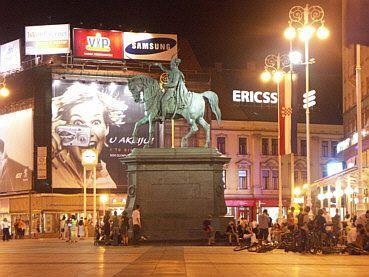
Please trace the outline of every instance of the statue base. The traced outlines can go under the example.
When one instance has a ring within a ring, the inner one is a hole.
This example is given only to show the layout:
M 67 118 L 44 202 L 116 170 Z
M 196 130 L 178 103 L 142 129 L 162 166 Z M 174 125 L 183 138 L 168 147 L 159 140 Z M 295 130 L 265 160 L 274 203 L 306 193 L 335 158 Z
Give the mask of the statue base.
M 202 223 L 210 213 L 213 217 L 212 224 L 216 230 L 224 231 L 226 208 L 224 198 L 224 190 L 222 178 L 223 166 L 231 159 L 221 155 L 215 148 L 158 148 L 156 149 L 134 149 L 131 154 L 120 160 L 128 165 L 129 184 L 128 188 L 126 210 L 130 215 L 136 204 L 140 205 L 142 225 L 142 234 L 152 241 L 158 241 L 169 240 L 173 241 L 188 240 L 199 240 L 205 238 Z

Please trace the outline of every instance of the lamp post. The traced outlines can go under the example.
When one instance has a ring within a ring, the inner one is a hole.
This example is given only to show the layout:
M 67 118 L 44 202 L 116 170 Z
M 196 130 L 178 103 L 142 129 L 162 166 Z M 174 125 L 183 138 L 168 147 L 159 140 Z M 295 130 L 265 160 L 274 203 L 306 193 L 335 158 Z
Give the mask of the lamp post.
M 305 65 L 305 88 L 306 98 L 309 99 L 309 93 L 310 89 L 309 82 L 309 65 L 314 63 L 314 59 L 310 59 L 309 54 L 309 42 L 316 32 L 319 39 L 326 39 L 329 35 L 329 30 L 324 25 L 324 10 L 319 6 L 312 6 L 306 5 L 305 7 L 297 6 L 292 7 L 289 12 L 289 26 L 284 33 L 285 37 L 291 41 L 296 38 L 297 32 L 299 38 L 304 44 L 305 55 L 304 56 L 304 62 L 300 63 L 296 62 L 296 64 L 301 64 Z M 306 124 L 307 168 L 307 183 L 309 187 L 307 195 L 307 205 L 311 207 L 311 170 L 310 157 L 311 153 L 310 148 L 310 113 L 309 106 L 307 103 L 306 108 Z
M 279 53 L 276 55 L 268 55 L 265 59 L 265 70 L 261 75 L 261 79 L 265 82 L 271 79 L 277 84 L 278 106 L 278 216 L 280 220 L 283 215 L 282 208 L 283 210 L 282 197 L 283 190 L 282 179 L 282 163 L 280 147 L 281 140 L 280 125 L 280 82 L 284 79 L 284 75 L 289 71 L 290 67 L 290 61 L 288 55 L 280 55 Z

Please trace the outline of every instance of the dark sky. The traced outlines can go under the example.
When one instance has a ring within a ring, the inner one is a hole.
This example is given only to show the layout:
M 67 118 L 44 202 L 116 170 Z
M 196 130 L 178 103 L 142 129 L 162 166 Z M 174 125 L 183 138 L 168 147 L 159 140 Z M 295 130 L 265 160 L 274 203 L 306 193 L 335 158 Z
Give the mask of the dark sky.
M 218 1 L 202 0 L 192 1 L 188 0 L 144 1 L 111 1 L 105 0 L 91 1 L 15 1 L 1 0 L 0 33 L 0 43 L 4 43 L 24 36 L 24 26 L 48 24 L 69 23 L 74 27 L 98 28 L 140 32 L 144 31 L 158 33 L 176 33 L 179 37 L 188 39 L 202 66 L 212 66 L 216 62 L 222 62 L 226 68 L 243 68 L 249 62 L 253 62 L 257 65 L 263 66 L 265 56 L 278 51 L 282 53 L 287 52 L 289 47 L 283 36 L 283 31 L 288 23 L 288 12 L 293 5 L 318 4 L 325 10 L 326 26 L 331 30 L 331 35 L 328 41 L 312 40 L 311 55 L 316 61 L 311 70 L 311 77 L 312 87 L 324 87 L 323 110 L 326 106 L 339 117 L 337 123 L 341 121 L 341 38 L 341 0 L 312 1 L 286 0 L 248 0 L 240 1 L 226 0 Z M 301 46 L 296 46 L 302 50 Z

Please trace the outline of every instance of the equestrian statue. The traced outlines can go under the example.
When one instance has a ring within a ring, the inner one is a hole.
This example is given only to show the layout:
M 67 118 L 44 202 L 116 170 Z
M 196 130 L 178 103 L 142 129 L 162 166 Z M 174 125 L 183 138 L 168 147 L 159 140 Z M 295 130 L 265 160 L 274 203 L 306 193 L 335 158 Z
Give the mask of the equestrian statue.
M 215 114 L 218 124 L 220 124 L 221 118 L 221 112 L 218 105 L 218 97 L 216 93 L 212 91 L 206 91 L 202 93 L 197 93 L 188 91 L 185 85 L 185 81 L 184 74 L 180 71 L 178 67 L 181 61 L 179 58 L 172 58 L 170 64 L 169 70 L 159 63 L 152 64 L 159 67 L 164 72 L 165 80 L 161 80 L 161 84 L 156 80 L 150 77 L 142 75 L 135 76 L 129 79 L 128 83 L 128 87 L 131 92 L 135 102 L 143 102 L 145 109 L 145 116 L 135 123 L 134 129 L 132 135 L 134 142 L 137 138 L 137 131 L 138 127 L 145 124 L 149 124 L 149 135 L 148 139 L 149 143 L 144 147 L 149 147 L 152 143 L 152 139 L 154 128 L 154 123 L 159 122 L 163 122 L 167 119 L 172 119 L 181 117 L 185 118 L 190 126 L 190 131 L 181 139 L 181 147 L 187 147 L 189 138 L 198 131 L 198 123 L 204 128 L 206 135 L 206 141 L 204 147 L 210 147 L 210 125 L 204 120 L 205 104 L 204 97 L 209 101 L 212 112 Z

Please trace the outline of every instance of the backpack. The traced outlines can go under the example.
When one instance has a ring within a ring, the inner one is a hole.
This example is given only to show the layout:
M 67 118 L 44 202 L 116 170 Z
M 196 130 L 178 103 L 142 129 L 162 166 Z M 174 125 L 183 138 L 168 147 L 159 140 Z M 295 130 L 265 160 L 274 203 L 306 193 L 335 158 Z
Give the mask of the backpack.
M 304 224 L 304 216 L 301 212 L 297 217 L 298 221 L 297 225 L 300 227 L 302 227 Z

